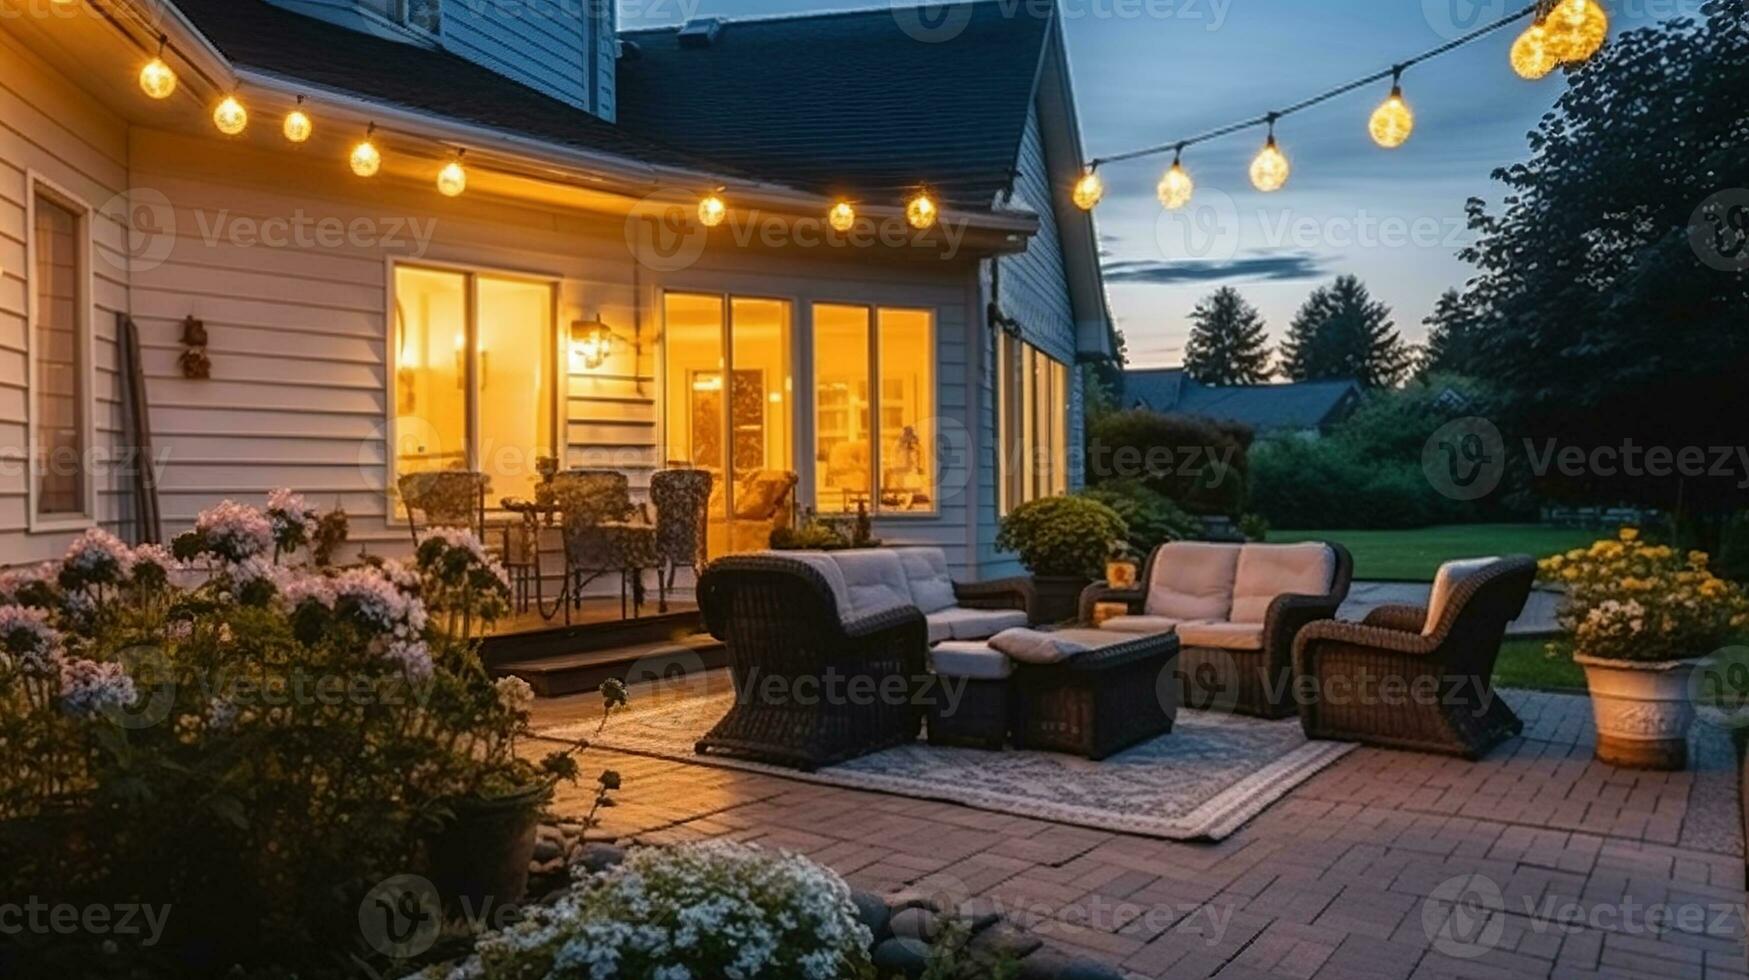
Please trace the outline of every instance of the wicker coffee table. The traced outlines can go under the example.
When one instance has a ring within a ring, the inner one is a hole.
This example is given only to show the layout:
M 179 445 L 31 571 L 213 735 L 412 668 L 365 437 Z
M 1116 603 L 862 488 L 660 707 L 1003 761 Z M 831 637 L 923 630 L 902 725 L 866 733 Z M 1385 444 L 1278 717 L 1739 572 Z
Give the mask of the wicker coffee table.
M 1179 649 L 1178 639 L 1172 632 L 1143 636 L 1094 649 L 1055 665 L 1017 664 L 1010 680 L 1011 738 L 1014 747 L 1071 753 L 1097 761 L 1134 744 L 1171 731 L 1178 707 L 1179 689 L 1174 672 Z M 1069 639 L 1108 643 L 1112 634 L 1086 630 L 1057 631 Z

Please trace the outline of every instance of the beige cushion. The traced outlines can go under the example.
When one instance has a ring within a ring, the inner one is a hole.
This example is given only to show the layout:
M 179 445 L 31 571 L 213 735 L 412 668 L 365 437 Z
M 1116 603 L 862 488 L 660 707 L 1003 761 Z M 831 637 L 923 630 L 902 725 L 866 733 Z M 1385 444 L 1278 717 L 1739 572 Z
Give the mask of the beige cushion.
M 933 648 L 929 653 L 931 669 L 938 675 L 976 680 L 998 680 L 1007 678 L 1012 674 L 1013 664 L 1007 655 L 991 648 L 987 643 L 971 641 L 949 641 Z
M 1232 607 L 1227 619 L 1239 623 L 1263 623 L 1272 600 L 1283 594 L 1326 595 L 1330 590 L 1335 569 L 1335 555 L 1329 547 L 1319 541 L 1284 545 L 1248 544 L 1241 547 L 1234 581 Z
M 1058 633 L 1037 631 L 1027 628 L 1012 628 L 1004 631 L 990 638 L 989 645 L 1017 661 L 1034 664 L 1054 664 L 1088 651 L 1090 647 Z
M 1423 635 L 1432 635 L 1447 606 L 1457 585 L 1473 575 L 1498 561 L 1497 556 L 1449 561 L 1443 563 L 1436 574 L 1428 605 L 1428 614 L 1422 631 Z
M 1123 615 L 1108 618 L 1100 624 L 1098 629 L 1127 634 L 1145 635 L 1172 632 L 1182 620 L 1167 617 L 1147 615 Z
M 889 549 L 857 549 L 826 553 L 837 565 L 844 578 L 851 607 L 854 613 L 859 616 L 896 606 L 913 605 L 898 555 Z
M 1228 617 L 1232 601 L 1232 590 L 1241 548 L 1237 545 L 1205 542 L 1172 542 L 1162 546 L 1155 560 L 1144 611 L 1149 615 L 1184 620 L 1223 620 Z
M 1178 626 L 1177 633 L 1181 647 L 1198 647 L 1233 650 L 1252 651 L 1262 650 L 1264 626 L 1260 623 L 1215 622 L 1187 622 Z
M 938 548 L 926 547 L 894 548 L 900 560 L 912 603 L 927 614 L 956 605 L 956 597 L 944 552 Z
M 979 640 L 986 639 L 1013 627 L 1026 626 L 1028 621 L 1025 612 L 1018 610 L 992 610 L 970 609 L 955 606 L 926 615 L 933 643 L 939 628 L 945 628 L 953 640 Z
M 927 637 L 927 642 L 934 644 L 953 639 L 953 625 L 950 617 L 944 617 L 938 613 L 926 615 Z
M 791 559 L 806 565 L 820 573 L 832 591 L 840 621 L 846 621 L 855 617 L 847 584 L 838 564 L 824 552 L 810 551 L 765 551 L 758 554 Z

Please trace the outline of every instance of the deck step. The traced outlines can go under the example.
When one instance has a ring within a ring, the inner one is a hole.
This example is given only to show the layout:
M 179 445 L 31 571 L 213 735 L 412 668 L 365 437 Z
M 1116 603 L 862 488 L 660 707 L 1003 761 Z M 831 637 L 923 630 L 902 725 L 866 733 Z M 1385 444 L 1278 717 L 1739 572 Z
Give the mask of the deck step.
M 621 646 L 608 649 L 582 650 L 561 654 L 500 661 L 491 666 L 495 676 L 516 675 L 528 682 L 538 697 L 553 697 L 593 690 L 612 677 L 631 683 L 690 675 L 726 665 L 726 646 L 705 632 L 676 638 Z

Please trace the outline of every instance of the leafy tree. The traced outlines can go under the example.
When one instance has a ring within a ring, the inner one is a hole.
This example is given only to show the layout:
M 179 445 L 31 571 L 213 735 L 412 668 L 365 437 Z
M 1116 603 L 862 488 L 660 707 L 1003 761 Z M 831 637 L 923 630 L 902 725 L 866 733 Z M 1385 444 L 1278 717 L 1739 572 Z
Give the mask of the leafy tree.
M 1262 315 L 1232 287 L 1222 287 L 1198 304 L 1191 315 L 1193 326 L 1186 349 L 1184 369 L 1190 377 L 1209 385 L 1237 385 L 1261 383 L 1269 379 L 1269 353 Z
M 1428 327 L 1428 342 L 1419 352 L 1416 375 L 1424 379 L 1435 373 L 1446 372 L 1478 376 L 1487 373 L 1481 364 L 1478 352 L 1482 321 L 1457 290 L 1451 288 L 1440 297 L 1432 314 L 1422 322 Z
M 1708 0 L 1700 23 L 1684 18 L 1620 34 L 1589 63 L 1568 72 L 1568 88 L 1529 139 L 1531 159 L 1495 172 L 1508 191 L 1498 215 L 1472 199 L 1469 224 L 1479 237 L 1462 255 L 1479 270 L 1469 293 L 1484 318 L 1479 357 L 1502 397 L 1501 427 L 1537 446 L 1622 447 L 1628 439 L 1643 449 L 1742 445 L 1749 394 L 1749 179 L 1749 32 L 1740 0 Z M 1706 514 L 1713 523 L 1746 501 L 1740 474 L 1637 476 L 1591 467 L 1580 475 L 1545 470 L 1540 489 L 1595 502 L 1628 500 Z
M 1409 369 L 1411 352 L 1398 333 L 1388 307 L 1374 299 L 1356 276 L 1341 276 L 1330 286 L 1316 289 L 1295 316 L 1281 351 L 1281 370 L 1294 381 L 1351 378 L 1368 388 L 1390 387 L 1401 381 Z

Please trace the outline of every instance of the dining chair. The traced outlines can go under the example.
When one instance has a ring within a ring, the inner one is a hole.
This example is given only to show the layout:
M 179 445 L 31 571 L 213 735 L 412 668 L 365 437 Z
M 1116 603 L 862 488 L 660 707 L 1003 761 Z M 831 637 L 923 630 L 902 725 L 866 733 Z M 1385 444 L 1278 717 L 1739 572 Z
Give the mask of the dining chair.
M 680 566 L 690 567 L 697 578 L 707 559 L 707 514 L 713 483 L 713 474 L 705 469 L 677 468 L 655 472 L 651 478 L 650 494 L 655 507 L 655 548 L 659 593 L 659 610 L 666 613 L 668 593 L 673 587 L 675 573 Z

